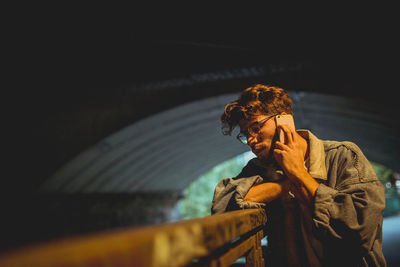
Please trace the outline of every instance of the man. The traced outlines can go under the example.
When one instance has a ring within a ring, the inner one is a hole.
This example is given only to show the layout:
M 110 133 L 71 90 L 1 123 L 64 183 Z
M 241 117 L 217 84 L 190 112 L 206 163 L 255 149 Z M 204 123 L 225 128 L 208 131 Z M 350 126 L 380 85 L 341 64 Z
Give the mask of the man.
M 385 205 L 384 189 L 370 164 L 359 148 L 354 143 L 320 140 L 308 130 L 295 130 L 287 125 L 276 125 L 276 115 L 292 114 L 292 100 L 283 88 L 258 84 L 243 91 L 238 100 L 232 102 L 227 105 L 221 119 L 225 133 L 230 135 L 236 126 L 240 127 L 239 140 L 248 144 L 257 157 L 249 161 L 238 176 L 221 180 L 215 189 L 212 205 L 212 213 L 216 213 L 245 208 L 266 208 L 267 220 L 268 249 L 265 259 L 268 266 L 386 266 L 382 250 L 382 215 Z M 282 131 L 286 137 L 285 143 L 280 141 L 278 131 Z

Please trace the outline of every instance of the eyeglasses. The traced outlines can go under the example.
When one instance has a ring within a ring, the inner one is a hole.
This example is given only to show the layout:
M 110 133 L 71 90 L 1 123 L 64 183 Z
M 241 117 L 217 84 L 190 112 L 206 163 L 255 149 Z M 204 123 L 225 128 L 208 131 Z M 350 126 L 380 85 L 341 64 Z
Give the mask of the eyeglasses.
M 247 130 L 247 134 L 242 132 L 241 132 L 237 135 L 237 139 L 242 143 L 247 145 L 247 141 L 248 135 L 253 135 L 258 133 L 261 129 L 263 125 L 261 125 L 262 122 L 266 123 L 265 122 L 279 114 L 275 114 L 259 120 L 253 123 L 249 126 Z

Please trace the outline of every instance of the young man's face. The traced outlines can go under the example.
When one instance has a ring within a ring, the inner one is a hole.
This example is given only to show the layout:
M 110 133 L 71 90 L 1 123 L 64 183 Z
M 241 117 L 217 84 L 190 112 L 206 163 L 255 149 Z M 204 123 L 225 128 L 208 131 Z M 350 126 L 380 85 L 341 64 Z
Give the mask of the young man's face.
M 268 117 L 268 115 L 259 115 L 247 119 L 247 120 L 244 119 L 239 122 L 240 132 L 247 134 L 247 140 L 248 144 L 251 148 L 252 152 L 259 158 L 263 160 L 268 161 L 273 159 L 272 152 L 277 137 L 276 133 L 276 129 L 275 116 L 268 118 L 268 119 L 257 124 L 256 122 Z M 258 130 L 258 132 L 253 132 L 249 128 Z M 255 124 L 259 127 L 254 127 Z

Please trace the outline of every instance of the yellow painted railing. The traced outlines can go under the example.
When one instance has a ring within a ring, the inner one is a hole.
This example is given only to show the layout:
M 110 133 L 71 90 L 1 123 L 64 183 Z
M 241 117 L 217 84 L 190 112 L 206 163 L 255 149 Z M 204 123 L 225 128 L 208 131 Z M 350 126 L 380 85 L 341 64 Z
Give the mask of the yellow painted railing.
M 263 229 L 266 222 L 266 215 L 263 209 L 250 209 L 223 213 L 196 219 L 145 227 L 129 228 L 53 241 L 42 244 L 36 244 L 4 252 L 0 256 L 0 267 L 7 267 L 15 266 L 34 267 L 38 266 L 43 267 L 55 266 L 59 267 L 114 266 L 152 266 L 156 267 L 193 266 L 229 266 L 242 256 L 246 256 L 246 266 L 265 266 L 261 248 L 261 240 L 264 236 Z

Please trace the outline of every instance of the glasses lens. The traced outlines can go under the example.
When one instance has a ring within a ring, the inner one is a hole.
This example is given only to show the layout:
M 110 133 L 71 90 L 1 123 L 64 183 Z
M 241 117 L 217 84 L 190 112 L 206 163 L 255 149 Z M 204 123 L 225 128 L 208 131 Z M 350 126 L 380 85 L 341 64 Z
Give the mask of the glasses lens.
M 256 124 L 251 126 L 248 130 L 249 134 L 257 134 L 260 130 L 260 128 L 257 122 Z
M 239 133 L 237 137 L 237 138 L 241 143 L 246 144 L 247 144 L 247 136 L 245 134 L 241 133 Z

